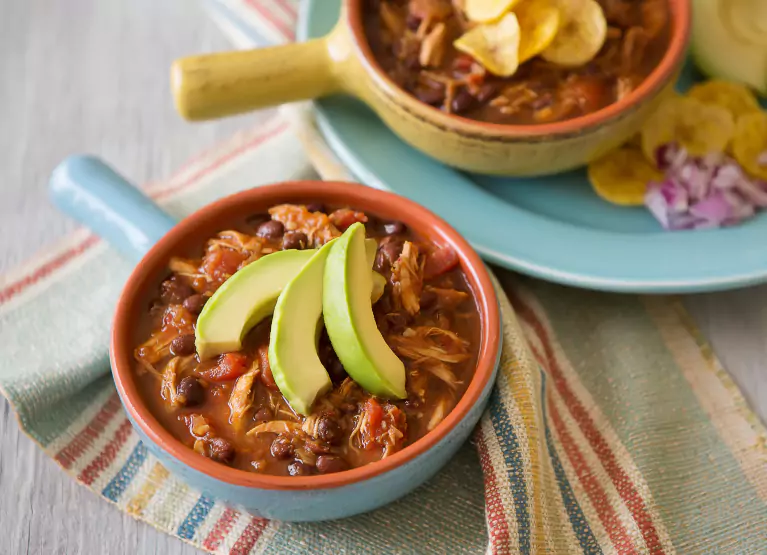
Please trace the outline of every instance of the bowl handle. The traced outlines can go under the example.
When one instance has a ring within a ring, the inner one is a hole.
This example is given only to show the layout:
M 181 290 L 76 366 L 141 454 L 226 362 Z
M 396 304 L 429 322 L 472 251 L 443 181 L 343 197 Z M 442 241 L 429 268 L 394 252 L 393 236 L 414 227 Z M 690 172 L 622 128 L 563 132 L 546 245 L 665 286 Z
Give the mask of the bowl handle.
M 174 61 L 171 70 L 171 87 L 178 112 L 187 120 L 204 120 L 237 114 L 285 103 L 316 98 L 339 91 L 341 86 L 336 74 L 337 65 L 332 54 L 333 35 L 304 42 L 266 48 L 187 57 Z
M 76 155 L 66 159 L 57 166 L 50 177 L 49 188 L 52 201 L 62 211 L 85 225 L 133 261 L 138 262 L 151 247 L 175 225 L 176 221 L 137 188 L 133 186 L 102 161 L 92 156 Z

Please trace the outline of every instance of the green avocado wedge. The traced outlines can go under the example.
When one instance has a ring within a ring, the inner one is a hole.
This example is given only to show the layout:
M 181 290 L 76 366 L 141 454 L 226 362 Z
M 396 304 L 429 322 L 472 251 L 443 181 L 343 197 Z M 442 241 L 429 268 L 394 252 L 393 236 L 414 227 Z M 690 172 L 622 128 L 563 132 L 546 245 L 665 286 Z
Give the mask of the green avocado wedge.
M 337 238 L 318 250 L 306 264 L 285 287 L 277 300 L 272 321 L 268 354 L 269 362 L 274 379 L 281 392 L 294 411 L 303 415 L 309 415 L 315 399 L 330 389 L 332 385 L 329 375 L 319 359 L 317 348 L 318 329 L 320 325 L 323 307 L 323 274 L 327 258 Z M 366 301 L 370 303 L 370 293 Z
M 388 398 L 406 398 L 404 364 L 387 345 L 376 324 L 371 305 L 372 277 L 370 260 L 365 243 L 365 229 L 362 223 L 355 223 L 339 238 L 335 240 L 325 264 L 322 304 L 325 326 L 334 349 L 346 371 L 359 385 L 372 394 Z
M 208 359 L 222 353 L 241 350 L 243 337 L 259 322 L 272 314 L 279 295 L 290 280 L 292 280 L 317 251 L 313 250 L 287 250 L 273 253 L 258 259 L 237 272 L 227 280 L 206 303 L 198 318 L 195 333 L 195 346 L 201 360 Z
M 767 35 L 760 31 L 760 25 L 765 25 L 761 15 L 767 13 L 763 0 L 694 0 L 693 5 L 693 22 L 691 36 L 691 54 L 698 68 L 705 74 L 714 78 L 744 83 L 754 88 L 763 96 L 767 96 Z

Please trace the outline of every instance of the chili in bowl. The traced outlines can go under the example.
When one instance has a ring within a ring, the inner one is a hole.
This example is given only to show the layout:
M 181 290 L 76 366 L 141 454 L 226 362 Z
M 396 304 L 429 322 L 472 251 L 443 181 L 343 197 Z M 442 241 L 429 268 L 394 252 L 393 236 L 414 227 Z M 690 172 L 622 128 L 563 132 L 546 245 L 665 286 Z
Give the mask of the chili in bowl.
M 579 167 L 615 148 L 635 134 L 666 93 L 670 93 L 683 64 L 689 36 L 690 0 L 510 0 L 487 2 L 477 0 L 344 0 L 338 25 L 325 37 L 273 48 L 189 57 L 176 61 L 172 69 L 172 87 L 178 111 L 190 120 L 210 119 L 272 105 L 341 93 L 356 97 L 371 107 L 397 135 L 414 147 L 453 167 L 478 173 L 517 176 L 551 174 Z M 499 14 L 471 15 L 479 4 L 503 7 Z
M 435 474 L 466 440 L 483 412 L 494 380 L 501 345 L 499 312 L 492 282 L 480 258 L 451 227 L 423 207 L 395 195 L 354 184 L 303 181 L 254 188 L 214 202 L 176 224 L 141 194 L 96 159 L 73 157 L 59 165 L 50 183 L 58 205 L 140 260 L 121 293 L 113 323 L 110 358 L 117 391 L 140 438 L 165 466 L 196 488 L 265 517 L 291 521 L 340 518 L 371 510 L 401 497 Z

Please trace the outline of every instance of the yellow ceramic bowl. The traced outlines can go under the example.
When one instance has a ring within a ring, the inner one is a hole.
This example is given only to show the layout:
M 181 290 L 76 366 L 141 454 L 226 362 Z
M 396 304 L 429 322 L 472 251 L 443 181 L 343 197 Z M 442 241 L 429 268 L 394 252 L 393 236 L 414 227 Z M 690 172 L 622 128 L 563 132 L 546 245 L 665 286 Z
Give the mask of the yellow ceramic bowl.
M 189 120 L 211 119 L 284 103 L 342 93 L 357 97 L 370 106 L 396 134 L 412 146 L 449 165 L 472 172 L 513 176 L 553 174 L 583 165 L 622 143 L 634 134 L 665 92 L 671 89 L 684 61 L 690 26 L 690 0 L 668 0 L 672 17 L 670 45 L 661 62 L 641 85 L 625 98 L 594 113 L 560 122 L 536 125 L 504 125 L 481 122 L 445 113 L 421 102 L 397 86 L 382 70 L 373 56 L 363 32 L 362 17 L 362 0 L 345 0 L 342 15 L 334 30 L 326 37 L 302 43 L 263 49 L 189 57 L 176 61 L 172 68 L 172 87 L 178 111 Z

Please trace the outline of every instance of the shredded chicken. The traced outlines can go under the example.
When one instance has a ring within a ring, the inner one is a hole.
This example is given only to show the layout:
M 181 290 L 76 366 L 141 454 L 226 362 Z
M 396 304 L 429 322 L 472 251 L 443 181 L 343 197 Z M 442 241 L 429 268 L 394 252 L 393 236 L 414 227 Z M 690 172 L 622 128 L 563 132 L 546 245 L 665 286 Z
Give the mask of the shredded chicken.
M 407 240 L 399 257 L 392 267 L 391 278 L 393 286 L 393 296 L 396 309 L 403 308 L 413 316 L 420 311 L 420 300 L 423 284 L 423 260 L 419 260 L 419 251 L 417 246 Z
M 439 288 L 430 286 L 426 286 L 424 291 L 432 293 L 436 296 L 436 303 L 439 308 L 445 310 L 453 310 L 469 297 L 468 293 L 453 289 Z
M 260 371 L 256 361 L 246 373 L 237 378 L 228 402 L 230 410 L 230 421 L 236 430 L 241 430 L 245 423 L 245 417 L 248 411 L 252 407 L 253 397 L 253 384 Z
M 621 50 L 621 74 L 628 75 L 636 69 L 644 54 L 644 52 L 650 41 L 650 37 L 646 31 L 641 27 L 633 26 L 625 34 Z
M 307 236 L 310 243 L 316 247 L 320 246 L 341 235 L 340 231 L 332 224 L 329 218 L 326 214 L 319 212 L 309 212 L 305 206 L 286 204 L 273 207 L 268 211 L 274 220 L 279 221 L 284 225 L 286 230 L 304 232 Z
M 181 360 L 181 357 L 174 357 L 165 366 L 162 377 L 161 390 L 161 396 L 170 406 L 175 408 L 180 405 L 180 399 L 177 390 L 178 378 L 180 371 L 179 364 Z
M 301 426 L 299 423 L 281 420 L 274 420 L 272 421 L 266 422 L 256 426 L 247 432 L 247 435 L 254 435 L 264 433 L 286 434 L 291 435 L 301 431 Z
M 169 262 L 169 269 L 174 273 L 182 276 L 191 277 L 197 277 L 201 275 L 196 265 L 192 261 L 178 257 L 172 257 Z
M 668 11 L 665 5 L 668 0 L 645 0 L 640 6 L 642 23 L 646 31 L 650 38 L 654 38 L 658 36 L 665 27 L 668 21 Z
M 457 380 L 452 371 L 443 363 L 439 361 L 430 361 L 423 364 L 420 366 L 444 382 L 447 386 L 453 390 L 456 390 L 462 383 L 461 381 Z
M 395 335 L 389 336 L 388 341 L 399 355 L 417 362 L 422 362 L 430 359 L 447 363 L 457 363 L 469 359 L 468 348 L 468 343 L 453 332 L 436 327 L 420 326 L 415 328 L 409 328 L 400 336 Z
M 135 358 L 141 363 L 143 367 L 153 373 L 159 373 L 153 365 L 170 354 L 169 347 L 171 342 L 178 334 L 175 329 L 169 329 L 165 327 L 157 331 L 152 332 L 150 338 L 136 349 L 134 353 Z
M 427 425 L 427 430 L 430 431 L 434 429 L 445 417 L 449 411 L 448 408 L 448 398 L 441 398 L 438 402 L 433 412 Z
M 447 37 L 445 24 L 440 22 L 434 26 L 432 30 L 427 34 L 422 42 L 419 57 L 420 64 L 425 67 L 436 67 L 440 66 L 444 57 Z
M 618 77 L 616 84 L 616 96 L 619 100 L 625 97 L 633 91 L 634 87 L 633 81 L 631 77 Z
M 208 422 L 205 417 L 199 414 L 193 414 L 185 419 L 190 432 L 195 439 L 195 442 L 193 448 L 196 452 L 202 455 L 206 455 L 205 445 L 212 435 L 212 430 Z
M 450 0 L 409 0 L 408 5 L 408 10 L 410 14 L 422 20 L 427 19 L 435 21 L 439 21 L 447 19 L 453 12 L 453 7 Z
M 318 428 L 320 420 L 318 414 L 312 414 L 305 419 L 301 427 L 304 432 L 310 436 L 317 437 L 318 433 Z
M 383 0 L 380 5 L 379 11 L 382 23 L 393 39 L 402 35 L 406 27 L 404 16 L 393 5 Z

